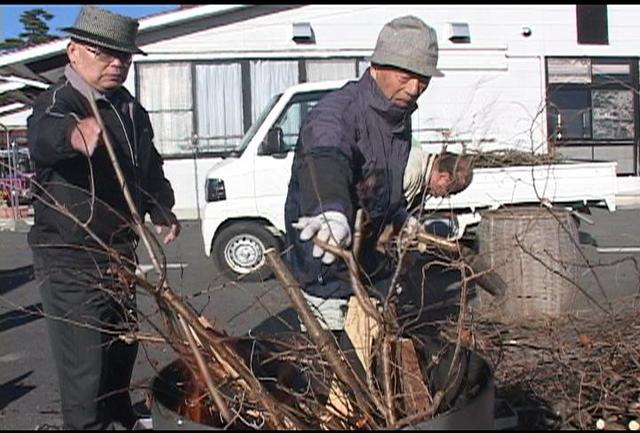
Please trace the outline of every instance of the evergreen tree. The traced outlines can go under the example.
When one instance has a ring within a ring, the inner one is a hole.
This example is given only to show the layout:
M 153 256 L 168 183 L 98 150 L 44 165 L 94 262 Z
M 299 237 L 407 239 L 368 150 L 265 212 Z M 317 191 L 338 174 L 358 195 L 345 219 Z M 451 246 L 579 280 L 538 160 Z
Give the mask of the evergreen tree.
M 19 38 L 10 38 L 6 39 L 0 43 L 0 49 L 5 49 L 20 48 L 35 45 L 55 39 L 58 37 L 49 34 L 49 27 L 46 22 L 52 19 L 55 16 L 41 8 L 37 8 L 24 11 L 19 20 L 23 24 L 24 31 L 19 34 Z
M 18 48 L 25 46 L 25 42 L 21 39 L 17 38 L 8 38 L 1 42 L 0 43 L 0 50 Z
M 48 21 L 52 19 L 53 15 L 40 8 L 25 11 L 21 16 L 20 21 L 23 25 L 25 30 L 19 36 L 24 39 L 27 45 L 33 45 L 49 41 L 57 37 L 48 34 L 49 30 L 49 27 L 44 20 Z

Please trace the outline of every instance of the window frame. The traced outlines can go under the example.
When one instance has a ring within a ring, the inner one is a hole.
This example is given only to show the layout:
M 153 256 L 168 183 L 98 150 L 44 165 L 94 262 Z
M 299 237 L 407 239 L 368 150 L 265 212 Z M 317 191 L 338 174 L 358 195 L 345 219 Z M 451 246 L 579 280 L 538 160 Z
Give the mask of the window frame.
M 624 56 L 609 57 L 595 56 L 545 56 L 545 117 L 547 136 L 547 140 L 549 151 L 572 152 L 579 150 L 590 153 L 591 157 L 586 160 L 603 160 L 601 157 L 596 158 L 596 154 L 608 149 L 628 150 L 633 154 L 629 170 L 618 167 L 618 175 L 637 175 L 640 171 L 640 100 L 638 90 L 640 86 L 639 65 L 640 57 Z M 589 91 L 589 112 L 593 109 L 592 90 L 628 90 L 632 92 L 633 98 L 632 118 L 634 123 L 633 131 L 634 137 L 627 139 L 593 139 L 593 116 L 590 112 L 591 122 L 591 138 L 580 138 L 555 140 L 554 132 L 550 119 L 551 114 L 550 110 L 553 90 L 562 88 L 567 90 L 580 89 Z M 569 59 L 586 58 L 591 60 L 592 64 L 606 64 L 627 63 L 629 67 L 628 82 L 622 83 L 593 81 L 593 72 L 591 71 L 592 83 L 549 83 L 548 64 L 548 59 L 563 59 Z M 604 160 L 621 161 L 617 157 Z
M 579 58 L 574 56 L 547 56 L 545 62 L 546 102 L 545 106 L 547 114 L 547 136 L 553 145 L 559 147 L 577 145 L 597 146 L 612 145 L 627 145 L 637 143 L 640 136 L 639 124 L 638 75 L 638 57 L 581 57 L 590 59 L 592 64 L 617 64 L 627 63 L 629 67 L 629 74 L 630 80 L 627 84 L 608 82 L 610 83 L 593 82 L 593 77 L 590 83 L 549 83 L 548 63 L 549 59 L 568 59 Z M 592 90 L 628 90 L 632 92 L 633 96 L 634 137 L 627 139 L 593 139 L 593 107 Z M 564 90 L 568 91 L 575 90 L 588 91 L 589 105 L 591 132 L 591 138 L 574 138 L 555 140 L 553 127 L 549 119 L 553 91 Z

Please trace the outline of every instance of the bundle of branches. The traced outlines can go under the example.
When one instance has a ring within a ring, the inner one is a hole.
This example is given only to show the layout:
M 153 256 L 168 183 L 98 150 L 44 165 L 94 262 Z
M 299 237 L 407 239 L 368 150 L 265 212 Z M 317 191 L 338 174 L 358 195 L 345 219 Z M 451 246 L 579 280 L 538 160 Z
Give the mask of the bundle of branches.
M 332 333 L 324 328 L 303 297 L 301 288 L 291 275 L 275 250 L 268 251 L 266 257 L 308 332 L 289 340 L 267 341 L 233 338 L 216 329 L 181 297 L 172 290 L 166 278 L 166 262 L 162 249 L 146 227 L 137 211 L 94 100 L 88 95 L 92 110 L 103 132 L 103 140 L 120 183 L 133 220 L 131 224 L 140 237 L 159 277 L 156 284 L 139 275 L 83 223 L 65 213 L 86 231 L 116 263 L 112 270 L 127 287 L 138 286 L 154 296 L 165 325 L 150 323 L 179 356 L 183 367 L 182 376 L 189 383 L 181 390 L 182 400 L 179 410 L 211 425 L 226 428 L 305 429 L 365 429 L 400 428 L 429 418 L 452 407 L 465 382 L 467 360 L 459 343 L 430 351 L 428 358 L 420 355 L 422 343 L 403 334 L 396 317 L 394 291 L 380 304 L 372 300 L 362 282 L 356 257 L 361 235 L 357 223 L 353 251 L 339 249 L 318 241 L 320 245 L 347 263 L 354 293 L 349 311 L 358 313 L 354 346 L 357 359 L 349 361 Z M 429 236 L 421 240 L 415 234 L 404 239 L 409 243 L 433 241 Z M 441 248 L 456 250 L 457 246 L 442 239 Z M 142 338 L 135 331 L 124 338 Z M 439 380 L 428 380 L 434 371 Z M 60 204 L 51 202 L 51 206 L 64 210 Z M 483 370 L 475 368 L 476 374 L 483 375 Z M 470 390 L 464 397 L 474 398 Z
M 425 420 L 454 407 L 458 396 L 464 394 L 464 398 L 473 398 L 479 390 L 477 382 L 488 379 L 488 373 L 467 357 L 458 343 L 427 348 L 431 342 L 405 335 L 398 324 L 392 296 L 382 305 L 375 305 L 358 277 L 357 263 L 352 252 L 317 241 L 320 245 L 345 260 L 349 267 L 355 295 L 349 307 L 350 314 L 356 315 L 355 334 L 349 335 L 354 348 L 345 352 L 332 333 L 324 328 L 303 297 L 301 289 L 275 250 L 267 251 L 266 257 L 307 330 L 306 334 L 296 334 L 277 339 L 231 338 L 214 329 L 205 318 L 197 316 L 183 300 L 174 294 L 166 282 L 155 286 L 144 279 L 121 269 L 116 271 L 125 279 L 135 283 L 154 295 L 170 331 L 165 339 L 179 355 L 184 368 L 179 374 L 186 386 L 175 390 L 180 399 L 175 406 L 178 412 L 194 421 L 224 428 L 309 429 L 366 429 L 399 428 Z M 471 362 L 476 377 L 469 381 L 467 370 Z M 430 235 L 424 234 L 406 240 L 415 243 L 419 238 L 430 239 Z
M 483 167 L 485 168 L 524 165 L 544 165 L 562 162 L 562 157 L 556 154 L 547 153 L 545 154 L 537 154 L 529 152 L 508 149 L 478 152 L 471 151 L 469 154 L 474 158 L 476 167 Z
M 568 317 L 543 324 L 508 324 L 479 320 L 467 321 L 465 325 L 468 337 L 464 342 L 493 362 L 498 393 L 520 409 L 521 421 L 526 422 L 529 429 L 637 429 L 640 418 L 640 351 L 637 344 L 640 337 L 640 323 L 637 308 L 628 307 L 614 314 L 592 314 L 582 317 Z M 454 324 L 450 324 L 446 333 L 452 338 Z

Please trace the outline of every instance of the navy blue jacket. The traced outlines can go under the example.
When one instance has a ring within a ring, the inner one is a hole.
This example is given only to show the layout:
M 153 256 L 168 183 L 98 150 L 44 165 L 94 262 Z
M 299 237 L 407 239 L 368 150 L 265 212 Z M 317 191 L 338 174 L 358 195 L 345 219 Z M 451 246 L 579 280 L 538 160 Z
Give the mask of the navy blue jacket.
M 312 256 L 313 241 L 300 242 L 299 231 L 290 225 L 302 216 L 313 216 L 328 210 L 339 211 L 346 215 L 353 233 L 355 213 L 362 206 L 367 216 L 366 234 L 359 260 L 371 284 L 385 280 L 392 274 L 393 264 L 374 248 L 378 236 L 387 224 L 393 223 L 397 228 L 404 223 L 408 215 L 403 190 L 403 176 L 410 150 L 411 114 L 416 108 L 415 104 L 407 108 L 396 107 L 385 97 L 367 69 L 361 79 L 325 96 L 311 111 L 302 126 L 296 148 L 285 207 L 285 220 L 287 235 L 287 261 L 292 272 L 307 293 L 325 298 L 346 298 L 352 295 L 346 267 L 339 257 L 329 266 Z

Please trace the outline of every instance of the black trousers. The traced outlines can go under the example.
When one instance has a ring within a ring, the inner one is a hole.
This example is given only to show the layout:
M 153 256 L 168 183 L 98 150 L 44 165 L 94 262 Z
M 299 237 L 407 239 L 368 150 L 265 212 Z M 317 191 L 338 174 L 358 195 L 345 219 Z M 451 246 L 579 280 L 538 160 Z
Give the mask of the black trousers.
M 54 254 L 34 250 L 34 268 L 39 284 L 52 351 L 58 375 L 64 428 L 77 430 L 112 429 L 122 426 L 129 429 L 135 423 L 136 417 L 132 409 L 129 387 L 138 349 L 137 343 L 128 344 L 118 339 L 118 335 L 135 327 L 136 300 L 134 291 L 122 286 L 108 270 L 108 263 L 91 263 L 81 256 L 71 261 L 67 255 L 62 260 Z

